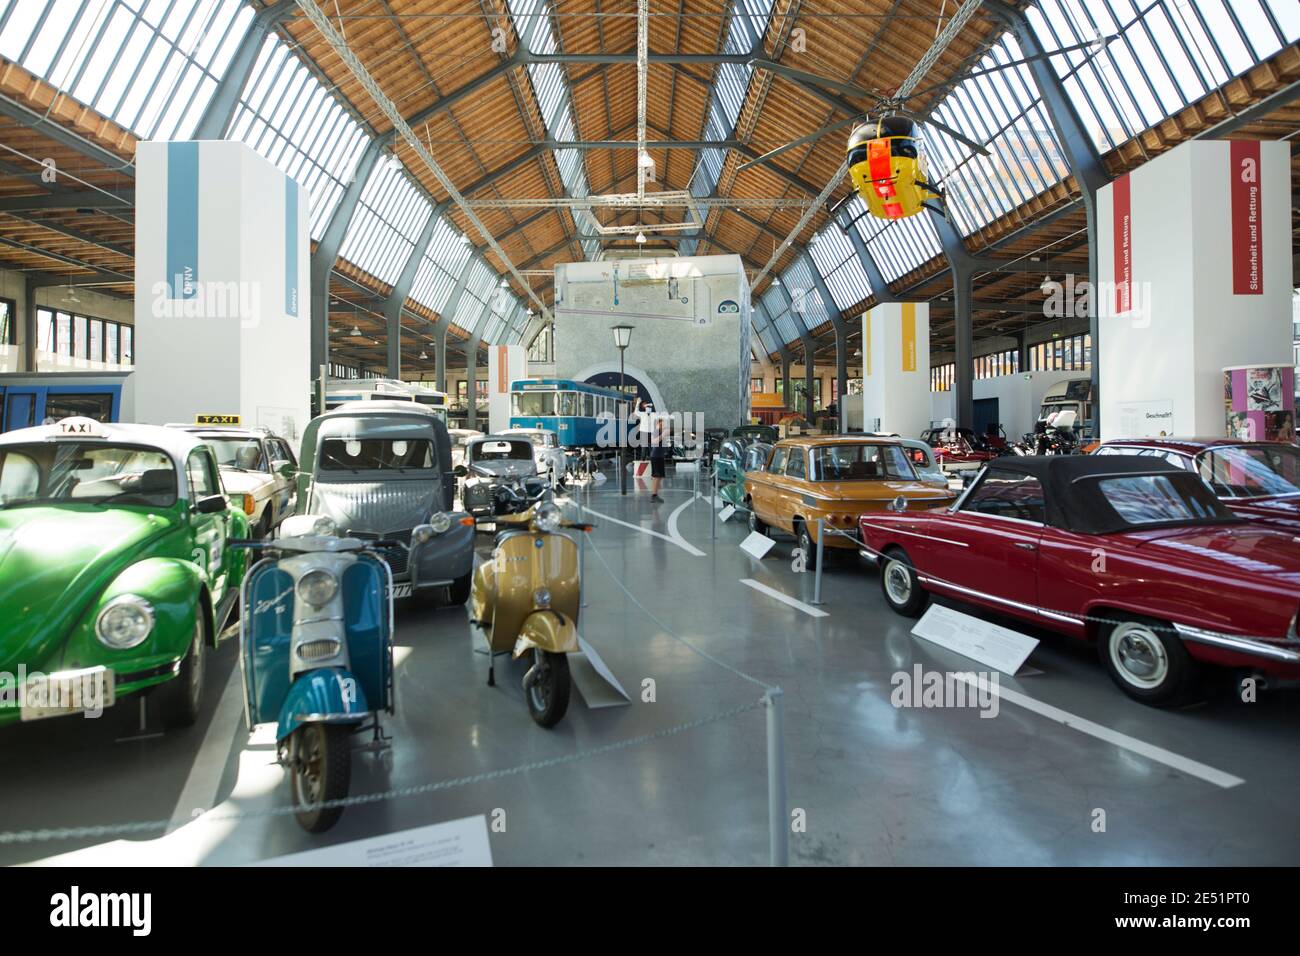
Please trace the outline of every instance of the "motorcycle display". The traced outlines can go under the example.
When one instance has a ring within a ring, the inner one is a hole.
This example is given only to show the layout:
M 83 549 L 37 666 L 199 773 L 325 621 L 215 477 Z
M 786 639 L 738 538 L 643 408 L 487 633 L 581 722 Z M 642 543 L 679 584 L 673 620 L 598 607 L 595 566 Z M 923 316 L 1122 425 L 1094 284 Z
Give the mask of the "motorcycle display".
M 560 508 L 552 499 L 535 504 L 519 514 L 496 516 L 498 527 L 492 558 L 481 563 L 475 571 L 470 601 L 470 622 L 482 630 L 489 649 L 488 686 L 495 686 L 495 656 L 510 652 L 514 660 L 528 655 L 532 663 L 523 680 L 524 696 L 531 718 L 545 729 L 555 726 L 566 713 L 571 690 L 571 679 L 566 655 L 579 650 L 577 627 L 581 588 L 578 544 L 572 536 L 562 533 L 562 529 L 590 532 L 592 525 L 565 521 Z
M 384 753 L 392 744 L 381 728 L 380 713 L 394 713 L 393 620 L 393 575 L 383 552 L 406 547 L 395 539 L 366 540 L 337 536 L 332 518 L 302 514 L 285 520 L 278 539 L 240 544 L 264 554 L 246 575 L 241 594 L 240 657 L 248 729 L 276 721 L 277 761 L 289 770 L 296 821 L 308 832 L 323 833 L 337 822 L 344 808 L 330 805 L 349 795 L 352 750 Z M 426 525 L 414 528 L 413 539 L 432 537 L 433 529 Z M 368 732 L 371 739 L 357 745 L 353 738 Z

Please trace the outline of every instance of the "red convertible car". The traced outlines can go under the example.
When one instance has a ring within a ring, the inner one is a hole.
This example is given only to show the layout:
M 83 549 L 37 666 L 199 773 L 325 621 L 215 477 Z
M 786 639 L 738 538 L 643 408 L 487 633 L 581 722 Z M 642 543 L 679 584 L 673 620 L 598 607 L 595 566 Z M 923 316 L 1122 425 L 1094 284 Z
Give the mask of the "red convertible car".
M 946 470 L 977 469 L 985 463 L 999 456 L 999 451 L 991 447 L 987 439 L 968 428 L 933 428 L 923 431 L 920 437 L 933 449 L 936 461 Z
M 1293 533 L 1300 533 L 1300 449 L 1291 444 L 1265 441 L 1248 442 L 1225 438 L 1143 438 L 1106 441 L 1092 453 L 1098 455 L 1137 455 L 1161 458 L 1178 467 L 1199 474 L 1227 507 L 1237 514 L 1260 520 Z
M 1132 456 L 1028 456 L 1002 459 L 989 465 L 951 508 L 909 511 L 902 502 L 859 519 L 864 555 L 877 558 L 885 600 L 898 614 L 919 615 L 931 592 L 977 604 L 1097 643 L 1101 661 L 1120 688 L 1138 701 L 1167 707 L 1194 696 L 1200 664 L 1243 668 L 1282 680 L 1300 679 L 1300 643 L 1296 622 L 1300 604 L 1300 543 L 1292 534 L 1238 517 L 1228 510 L 1196 475 L 1156 458 Z

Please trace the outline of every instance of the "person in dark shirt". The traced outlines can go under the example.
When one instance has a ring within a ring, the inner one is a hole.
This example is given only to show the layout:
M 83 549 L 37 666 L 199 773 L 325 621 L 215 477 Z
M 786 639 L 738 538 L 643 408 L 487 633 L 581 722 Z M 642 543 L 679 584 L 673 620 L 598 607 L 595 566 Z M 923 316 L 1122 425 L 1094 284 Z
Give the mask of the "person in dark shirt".
M 667 446 L 670 440 L 666 426 L 666 421 L 662 419 L 653 427 L 653 439 L 650 451 L 651 471 L 652 480 L 651 485 L 652 494 L 651 501 L 657 503 L 663 503 L 659 493 L 665 473 Z

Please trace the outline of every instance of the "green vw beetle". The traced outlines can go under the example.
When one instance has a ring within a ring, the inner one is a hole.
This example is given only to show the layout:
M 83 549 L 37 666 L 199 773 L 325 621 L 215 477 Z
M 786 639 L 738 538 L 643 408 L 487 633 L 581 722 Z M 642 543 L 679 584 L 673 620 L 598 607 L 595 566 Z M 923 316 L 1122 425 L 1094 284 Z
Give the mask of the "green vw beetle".
M 226 545 L 250 535 L 247 519 L 225 496 L 213 453 L 197 435 L 159 426 L 102 424 L 83 417 L 0 435 L 0 627 L 0 725 L 78 712 L 95 717 L 122 696 L 157 687 L 163 721 L 169 727 L 192 725 L 200 713 L 205 648 L 213 647 L 238 597 L 247 552 Z

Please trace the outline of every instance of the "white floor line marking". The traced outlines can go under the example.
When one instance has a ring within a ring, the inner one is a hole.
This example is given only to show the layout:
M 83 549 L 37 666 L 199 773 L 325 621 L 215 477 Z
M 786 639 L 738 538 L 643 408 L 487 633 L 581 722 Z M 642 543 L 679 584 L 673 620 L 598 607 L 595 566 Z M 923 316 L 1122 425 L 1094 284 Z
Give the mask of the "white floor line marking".
M 1088 735 L 1226 789 L 1246 783 L 1244 779 L 1077 716 L 1001 685 L 991 685 L 987 683 L 983 686 L 993 691 L 1002 699 Z M 978 686 L 976 677 L 971 674 L 957 673 L 953 675 L 972 686 Z
M 680 515 L 686 508 L 692 506 L 697 499 L 694 495 L 692 497 L 674 509 L 670 514 L 667 524 L 668 533 L 670 537 L 681 545 L 690 545 L 686 538 L 680 532 L 678 528 L 678 520 Z
M 606 521 L 614 523 L 669 542 L 681 548 L 694 556 L 703 557 L 706 553 L 696 548 L 679 535 L 675 538 L 640 525 L 621 520 L 594 510 L 584 505 L 582 505 L 584 511 Z
M 752 579 L 740 579 L 740 583 L 776 599 L 813 617 L 828 617 L 828 613 L 789 596 L 780 591 Z
M 172 814 L 168 828 L 170 832 L 190 822 L 196 808 L 206 811 L 214 806 L 231 747 L 243 721 L 243 693 L 241 683 L 242 672 L 237 662 L 223 691 Z

